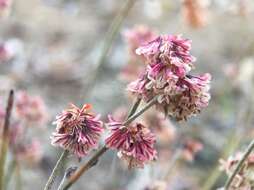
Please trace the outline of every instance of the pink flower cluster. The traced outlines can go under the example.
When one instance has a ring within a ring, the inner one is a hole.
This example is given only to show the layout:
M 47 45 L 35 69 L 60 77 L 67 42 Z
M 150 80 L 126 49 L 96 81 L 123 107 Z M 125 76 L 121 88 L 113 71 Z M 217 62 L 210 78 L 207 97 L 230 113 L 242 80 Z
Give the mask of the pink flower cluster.
M 148 128 L 139 123 L 132 124 L 125 127 L 122 122 L 117 121 L 111 116 L 109 116 L 109 121 L 108 125 L 112 132 L 110 136 L 106 140 L 106 144 L 108 148 L 116 149 L 118 152 L 118 156 L 122 159 L 126 160 L 128 164 L 129 169 L 136 167 L 143 168 L 144 164 L 148 162 L 156 159 L 157 152 L 154 148 L 155 141 L 155 137 Z
M 158 96 L 158 101 L 157 108 L 164 111 L 168 115 L 175 117 L 178 120 L 185 120 L 190 116 L 199 113 L 201 109 L 207 106 L 210 98 L 209 89 L 209 84 L 211 79 L 211 75 L 207 73 L 202 75 L 194 76 L 189 74 L 195 60 L 195 59 L 190 53 L 191 45 L 191 41 L 183 38 L 180 36 L 167 35 L 163 36 L 160 36 L 154 40 L 140 47 L 136 51 L 136 53 L 145 57 L 147 64 L 146 70 L 141 74 L 139 78 L 128 85 L 128 90 L 146 101 L 150 101 L 153 97 Z
M 99 115 L 96 116 L 89 112 L 91 106 L 88 104 L 83 105 L 81 109 L 72 104 L 68 109 L 64 110 L 61 114 L 56 117 L 56 121 L 53 123 L 57 125 L 56 132 L 53 133 L 52 138 L 52 144 L 63 148 L 68 150 L 73 153 L 79 157 L 85 156 L 91 149 L 95 148 L 98 144 L 99 139 L 103 130 L 103 123 L 99 119 Z

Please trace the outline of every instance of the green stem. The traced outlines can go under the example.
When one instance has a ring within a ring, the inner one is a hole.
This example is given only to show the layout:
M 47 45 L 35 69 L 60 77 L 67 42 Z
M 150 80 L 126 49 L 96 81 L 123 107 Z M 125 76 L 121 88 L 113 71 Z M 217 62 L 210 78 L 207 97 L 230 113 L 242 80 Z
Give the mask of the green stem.
M 231 175 L 228 179 L 225 185 L 225 190 L 228 190 L 232 182 L 235 177 L 239 172 L 241 170 L 242 166 L 243 165 L 245 161 L 251 153 L 254 148 L 254 139 L 249 145 L 246 150 L 246 151 L 243 156 L 241 160 L 238 163 L 235 169 Z
M 8 150 L 9 138 L 9 126 L 11 114 L 12 109 L 13 105 L 14 96 L 14 92 L 12 89 L 9 94 L 8 101 L 6 109 L 5 118 L 3 129 L 2 138 L 2 142 L 0 158 L 0 190 L 4 190 L 4 170 L 5 163 L 7 150 Z
M 100 67 L 102 66 L 108 54 L 117 35 L 123 23 L 129 12 L 133 6 L 135 4 L 136 0 L 126 0 L 121 9 L 115 17 L 111 25 L 106 34 L 105 39 L 103 43 L 101 53 L 96 64 L 95 69 L 94 67 L 94 72 L 91 79 L 89 80 L 91 81 L 87 88 L 89 89 L 88 92 L 91 92 L 93 87 L 94 87 L 93 82 L 96 78 L 99 72 Z
M 136 111 L 140 104 L 142 99 L 141 98 L 137 98 L 132 107 L 127 117 L 127 119 L 133 115 Z
M 17 165 L 16 161 L 17 160 L 13 159 L 10 164 L 8 168 L 5 176 L 4 177 L 4 189 L 8 189 L 9 182 L 11 181 L 13 174 Z
M 104 61 L 110 49 L 117 34 L 124 20 L 133 6 L 136 0 L 127 0 L 123 6 L 121 10 L 114 19 L 107 33 L 106 32 L 105 41 L 103 44 L 102 51 L 102 53 L 97 64 L 97 67 L 100 67 Z
M 54 183 L 57 176 L 58 176 L 62 166 L 67 159 L 67 157 L 69 153 L 67 150 L 64 150 L 62 154 L 56 164 L 46 184 L 44 188 L 44 190 L 50 190 L 52 187 L 53 183 Z
M 96 154 L 92 157 L 83 165 L 74 173 L 66 183 L 66 184 L 63 189 L 64 190 L 66 190 L 70 188 L 81 176 L 93 166 L 97 163 L 98 159 L 109 149 L 104 145 L 101 149 L 100 148 Z M 134 114 L 129 117 L 128 119 L 122 124 L 126 126 L 129 124 L 151 107 L 157 102 L 157 97 L 155 97 L 149 102 L 139 111 L 136 113 L 135 113 L 135 109 L 133 112 Z M 136 104 L 133 105 L 137 108 Z

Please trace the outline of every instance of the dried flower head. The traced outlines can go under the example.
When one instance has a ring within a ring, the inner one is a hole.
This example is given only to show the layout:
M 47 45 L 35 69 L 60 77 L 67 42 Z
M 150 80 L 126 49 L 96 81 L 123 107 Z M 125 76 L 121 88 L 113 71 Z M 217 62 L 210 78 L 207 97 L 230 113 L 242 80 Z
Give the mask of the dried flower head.
M 103 130 L 103 123 L 99 120 L 100 116 L 99 115 L 95 115 L 89 112 L 91 105 L 85 104 L 81 109 L 72 104 L 68 109 L 64 110 L 61 114 L 56 117 L 56 121 L 53 123 L 57 125 L 56 132 L 53 133 L 52 138 L 52 144 L 63 148 L 68 150 L 73 153 L 79 157 L 86 155 L 90 150 L 97 147 L 99 139 Z
M 108 148 L 116 149 L 118 152 L 118 156 L 122 159 L 127 161 L 129 169 L 138 167 L 139 168 L 143 168 L 146 163 L 155 159 L 157 153 L 154 147 L 155 141 L 155 137 L 148 128 L 139 123 L 132 124 L 128 126 L 124 126 L 121 122 L 116 121 L 112 116 L 109 116 L 109 121 L 108 125 L 112 132 L 110 136 L 106 140 L 106 144 Z
M 195 60 L 195 58 L 190 54 L 191 44 L 191 40 L 185 39 L 180 36 L 182 35 L 164 35 L 158 37 L 154 40 L 138 48 L 136 51 L 137 54 L 145 56 L 146 58 L 147 63 L 151 65 L 152 69 L 151 72 L 158 72 L 164 69 L 169 70 L 177 75 L 181 77 L 183 76 L 191 70 L 192 64 Z
M 252 152 L 245 161 L 240 171 L 233 180 L 229 189 L 230 190 L 239 190 L 237 189 L 244 190 L 250 190 L 254 188 L 254 171 L 253 173 L 254 165 L 254 155 Z M 232 156 L 231 156 L 226 160 L 220 159 L 219 161 L 221 165 L 220 168 L 221 170 L 225 171 L 228 176 L 230 176 L 235 169 L 238 163 L 241 159 L 243 155 L 244 154 L 240 152 Z
M 176 83 L 172 82 L 170 85 L 166 86 L 160 94 L 158 100 L 160 104 L 157 105 L 159 108 L 165 111 L 165 113 L 172 116 L 178 120 L 187 120 L 187 118 L 200 112 L 203 108 L 207 107 L 210 99 L 210 92 L 209 94 L 211 75 L 207 73 L 199 76 L 188 76 L 183 79 L 179 79 Z
M 48 117 L 45 104 L 41 98 L 42 97 L 36 96 L 32 96 L 28 95 L 25 91 L 20 91 L 22 92 L 17 93 L 16 103 L 15 108 L 16 106 L 16 115 L 18 118 L 19 119 L 23 120 L 27 123 L 37 124 L 39 126 L 43 125 L 47 121 Z
M 138 79 L 130 83 L 127 88 L 133 94 L 141 98 L 145 101 L 150 101 L 153 97 L 157 96 L 158 98 L 157 108 L 163 111 L 167 115 L 173 116 L 178 120 L 185 120 L 190 116 L 194 115 L 200 112 L 202 108 L 207 107 L 210 97 L 209 91 L 211 76 L 210 74 L 206 74 L 195 76 L 188 74 L 193 66 L 192 63 L 196 60 L 190 53 L 191 45 L 191 41 L 183 38 L 179 35 L 175 36 L 171 35 L 158 36 L 155 40 L 154 40 L 140 47 L 136 51 L 137 55 L 144 55 L 148 64 L 145 71 L 141 73 Z

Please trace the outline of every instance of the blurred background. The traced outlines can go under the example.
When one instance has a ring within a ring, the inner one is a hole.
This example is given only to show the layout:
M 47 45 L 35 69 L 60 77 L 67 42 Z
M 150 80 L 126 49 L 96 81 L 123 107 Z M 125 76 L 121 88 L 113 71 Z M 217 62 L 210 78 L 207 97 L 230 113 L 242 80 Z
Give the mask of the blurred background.
M 23 127 L 25 139 L 14 154 L 8 153 L 7 166 L 11 167 L 15 158 L 15 166 L 8 185 L 10 189 L 43 189 L 48 177 L 62 150 L 50 145 L 50 135 L 56 129 L 52 123 L 56 115 L 71 103 L 81 106 L 85 103 L 91 103 L 95 113 L 100 113 L 105 122 L 107 114 L 113 113 L 119 117 L 123 117 L 130 107 L 133 101 L 127 93 L 126 85 L 137 77 L 138 70 L 144 66 L 133 54 L 133 48 L 156 35 L 165 34 L 181 34 L 192 41 L 192 53 L 196 58 L 194 74 L 210 72 L 212 76 L 210 105 L 196 117 L 191 118 L 186 122 L 177 123 L 173 120 L 162 121 L 162 116 L 151 113 L 147 113 L 143 120 L 151 125 L 158 138 L 157 148 L 159 155 L 157 160 L 144 168 L 129 171 L 124 163 L 118 159 L 115 151 L 109 151 L 100 159 L 99 163 L 80 179 L 71 189 L 76 190 L 182 190 L 215 189 L 222 186 L 226 179 L 225 173 L 219 170 L 219 159 L 224 159 L 238 151 L 242 151 L 253 137 L 254 133 L 252 126 L 253 122 L 254 38 L 254 2 L 250 0 L 105 0 L 14 0 L 6 5 L 0 3 L 0 96 L 0 104 L 4 109 L 9 89 L 15 89 L 15 107 L 13 119 L 13 125 L 18 123 L 19 127 L 13 131 L 17 136 Z M 66 167 L 78 166 L 88 158 L 80 160 L 72 156 Z M 30 107 L 24 116 L 24 104 Z

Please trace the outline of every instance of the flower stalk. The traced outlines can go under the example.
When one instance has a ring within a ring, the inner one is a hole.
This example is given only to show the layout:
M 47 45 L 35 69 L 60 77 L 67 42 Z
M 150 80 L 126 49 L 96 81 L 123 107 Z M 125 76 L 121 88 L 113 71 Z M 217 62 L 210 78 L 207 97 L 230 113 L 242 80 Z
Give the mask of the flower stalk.
M 4 126 L 2 136 L 1 154 L 0 157 L 0 190 L 4 190 L 4 170 L 5 163 L 7 150 L 8 150 L 9 139 L 8 134 L 9 136 L 9 128 L 11 113 L 13 106 L 14 96 L 14 92 L 12 89 L 9 94 L 8 101 L 6 109 L 5 119 L 4 122 Z
M 46 184 L 44 188 L 44 190 L 49 190 L 51 189 L 53 184 L 54 184 L 56 178 L 59 174 L 61 168 L 64 163 L 67 159 L 69 152 L 66 150 L 64 150 L 56 164 Z

